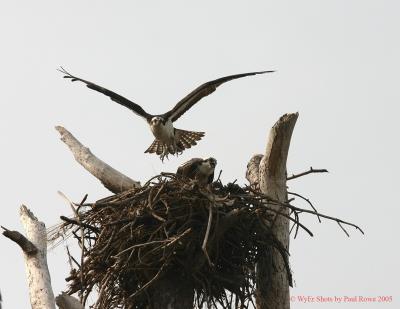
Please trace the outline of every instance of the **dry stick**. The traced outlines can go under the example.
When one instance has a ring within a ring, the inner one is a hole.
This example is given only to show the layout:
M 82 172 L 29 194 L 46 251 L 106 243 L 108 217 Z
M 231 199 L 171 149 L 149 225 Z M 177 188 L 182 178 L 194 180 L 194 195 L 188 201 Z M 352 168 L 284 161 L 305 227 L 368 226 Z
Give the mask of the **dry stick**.
M 221 170 L 220 170 L 216 181 L 215 182 L 221 181 L 220 180 L 220 178 L 223 171 Z
M 255 191 L 248 187 L 248 190 L 254 192 L 259 195 L 259 199 L 266 199 L 268 204 L 269 203 L 274 203 L 278 205 L 284 206 L 290 209 L 290 210 L 297 211 L 300 213 L 307 213 L 334 221 L 338 223 L 340 223 L 348 225 L 353 227 L 358 230 L 363 234 L 365 234 L 363 230 L 358 226 L 352 223 L 342 220 L 338 218 L 332 217 L 318 212 L 300 208 L 287 203 L 280 202 L 260 192 Z M 267 209 L 270 210 L 272 209 Z
M 77 209 L 78 213 L 80 209 L 83 205 L 84 207 L 84 204 L 86 201 L 88 197 L 88 194 L 85 194 L 85 195 L 79 204 Z
M 108 282 L 111 278 L 109 272 L 103 280 L 103 284 L 102 282 L 101 287 L 99 293 L 98 299 L 95 304 L 94 307 L 95 308 L 99 308 L 100 303 L 101 303 L 104 291 Z
M 77 225 L 79 226 L 80 224 L 84 227 L 89 229 L 96 233 L 100 232 L 100 230 L 96 227 L 90 225 L 86 223 L 81 223 L 78 221 L 64 216 L 60 216 L 60 219 L 64 221 L 73 225 Z
M 136 292 L 129 296 L 129 298 L 133 298 L 139 294 L 143 291 L 155 281 L 159 277 L 167 263 L 169 256 L 160 268 L 156 275 L 149 281 L 145 284 L 138 290 Z
M 305 212 L 303 213 L 307 213 L 331 220 L 336 222 L 341 226 L 342 230 L 344 228 L 340 225 L 343 224 L 345 224 L 353 227 L 358 230 L 363 234 L 365 234 L 363 230 L 358 226 L 352 223 L 337 218 L 322 214 L 318 212 L 312 211 L 305 209 L 299 208 L 292 205 L 287 205 L 289 208 L 300 213 Z M 345 230 L 346 235 L 348 235 L 348 234 Z
M 184 236 L 192 231 L 192 230 L 193 229 L 189 228 L 187 229 L 180 235 L 176 237 L 169 243 L 166 245 L 162 247 L 165 248 L 163 247 L 168 247 L 170 246 L 180 239 Z
M 310 166 L 310 170 L 297 174 L 292 174 L 292 176 L 287 177 L 287 180 L 291 180 L 297 178 L 313 173 L 328 173 L 328 170 L 324 169 L 314 169 L 311 167 Z
M 288 219 L 288 220 L 293 222 L 298 226 L 299 226 L 305 230 L 311 237 L 313 237 L 313 233 L 305 226 L 301 223 L 300 223 L 298 219 L 290 217 L 290 215 L 284 214 L 281 210 L 273 209 L 267 205 L 265 204 L 272 204 L 282 206 L 290 209 L 295 208 L 302 211 L 302 209 L 298 208 L 295 207 L 289 204 L 279 202 L 279 201 L 272 199 L 269 197 L 264 195 L 263 199 L 267 199 L 267 202 L 257 201 L 257 199 L 255 199 L 259 204 L 267 208 L 266 210 L 269 211 L 274 212 L 276 215 L 274 220 L 276 220 L 277 216 L 281 216 Z M 311 213 L 316 215 L 316 213 L 310 212 Z M 260 191 L 258 194 L 261 195 Z
M 353 227 L 358 230 L 363 234 L 365 234 L 363 230 L 358 226 L 352 223 L 333 217 L 319 213 L 312 211 L 304 209 L 303 209 L 290 205 L 290 208 L 298 211 L 320 216 L 320 217 L 325 218 L 334 221 L 336 221 L 342 228 L 341 224 L 345 224 Z M 345 233 L 348 235 L 348 234 L 346 231 Z
M 67 253 L 69 257 L 69 259 L 73 261 L 77 266 L 77 267 L 81 268 L 81 266 L 72 255 L 71 255 L 69 250 L 67 246 L 66 249 L 67 247 Z M 72 264 L 71 267 L 72 269 Z
M 205 235 L 202 246 L 202 250 L 204 253 L 210 266 L 213 267 L 214 265 L 211 261 L 207 252 L 207 244 L 211 227 L 212 219 L 212 205 L 210 202 L 209 207 L 209 211 L 208 222 Z
M 337 221 L 338 224 L 347 236 L 350 237 L 349 233 L 345 230 L 341 223 Z
M 304 200 L 311 206 L 313 210 L 317 213 L 317 209 L 314 207 L 310 200 L 306 198 L 299 194 L 292 192 L 287 192 L 288 194 L 293 195 L 299 197 Z M 318 214 L 317 215 L 317 217 L 320 223 L 321 223 L 321 220 Z M 287 202 L 290 203 L 290 200 Z
M 58 190 L 58 194 L 66 200 L 69 204 L 75 214 L 77 220 L 79 224 L 79 226 L 81 233 L 81 263 L 80 272 L 81 288 L 82 290 L 79 296 L 81 304 L 83 302 L 84 292 L 83 293 L 84 285 L 83 275 L 84 271 L 83 269 L 84 265 L 84 256 L 85 250 L 84 239 L 85 241 L 84 234 L 84 228 L 80 219 L 80 217 L 77 209 L 74 209 L 77 205 L 70 200 L 65 194 Z M 83 199 L 86 200 L 86 198 Z
M 130 250 L 133 249 L 149 245 L 151 245 L 155 244 L 168 242 L 170 240 L 154 240 L 156 241 L 152 241 L 140 244 L 134 245 L 122 251 L 115 255 L 113 256 L 116 257 L 117 257 Z

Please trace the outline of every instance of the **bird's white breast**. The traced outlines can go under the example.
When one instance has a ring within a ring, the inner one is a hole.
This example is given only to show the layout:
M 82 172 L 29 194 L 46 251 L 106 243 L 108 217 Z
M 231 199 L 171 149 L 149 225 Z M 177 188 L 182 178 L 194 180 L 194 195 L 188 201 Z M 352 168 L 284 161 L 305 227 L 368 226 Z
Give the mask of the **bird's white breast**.
M 172 123 L 169 119 L 165 124 L 160 123 L 157 125 L 150 125 L 151 130 L 156 139 L 167 142 L 174 138 L 174 128 Z

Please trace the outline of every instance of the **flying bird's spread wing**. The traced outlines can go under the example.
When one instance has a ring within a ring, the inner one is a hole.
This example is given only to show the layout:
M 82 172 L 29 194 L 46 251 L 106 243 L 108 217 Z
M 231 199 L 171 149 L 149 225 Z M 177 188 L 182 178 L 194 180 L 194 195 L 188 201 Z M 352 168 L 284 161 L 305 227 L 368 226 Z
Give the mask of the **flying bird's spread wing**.
M 85 83 L 87 87 L 91 89 L 99 92 L 109 97 L 114 101 L 124 106 L 133 111 L 133 112 L 149 121 L 153 116 L 144 111 L 142 107 L 135 103 L 121 96 L 116 93 L 93 83 L 72 75 L 65 70 L 63 67 L 58 70 L 64 74 L 64 78 L 71 79 L 72 82 L 79 81 Z
M 198 87 L 177 103 L 173 109 L 163 115 L 166 118 L 170 118 L 172 122 L 176 121 L 180 117 L 196 103 L 204 97 L 212 93 L 221 85 L 226 82 L 236 79 L 248 76 L 254 75 L 275 72 L 273 71 L 260 71 L 258 72 L 254 72 L 238 74 L 227 76 L 211 81 L 205 83 Z

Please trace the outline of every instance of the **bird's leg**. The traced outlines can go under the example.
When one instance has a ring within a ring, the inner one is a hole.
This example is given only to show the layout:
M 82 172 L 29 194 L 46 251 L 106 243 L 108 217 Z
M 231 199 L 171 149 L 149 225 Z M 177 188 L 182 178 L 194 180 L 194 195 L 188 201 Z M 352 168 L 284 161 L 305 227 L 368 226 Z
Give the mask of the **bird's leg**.
M 179 156 L 178 148 L 177 146 L 177 142 L 175 138 L 172 145 L 173 149 L 173 151 L 176 156 Z
M 169 146 L 165 145 L 164 144 L 163 151 L 160 155 L 160 158 L 162 162 L 163 162 L 166 157 L 168 160 L 169 149 L 168 151 L 168 147 Z
M 181 151 L 179 151 L 176 140 L 173 140 L 171 144 L 168 144 L 168 146 L 165 146 L 164 150 L 166 150 L 166 155 L 165 155 L 168 159 L 168 154 L 170 154 L 178 156 L 183 152 Z

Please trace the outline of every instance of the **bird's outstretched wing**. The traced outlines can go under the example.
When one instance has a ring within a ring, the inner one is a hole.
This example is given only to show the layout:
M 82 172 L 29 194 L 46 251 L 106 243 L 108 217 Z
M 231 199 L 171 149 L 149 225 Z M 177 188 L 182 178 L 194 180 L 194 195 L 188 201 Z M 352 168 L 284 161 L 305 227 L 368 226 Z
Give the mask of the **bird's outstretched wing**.
M 166 118 L 170 118 L 172 122 L 176 121 L 180 117 L 196 103 L 204 97 L 212 93 L 221 85 L 226 82 L 236 79 L 248 76 L 267 73 L 271 73 L 275 71 L 261 71 L 257 72 L 253 72 L 238 74 L 227 76 L 211 81 L 205 83 L 200 86 L 194 90 L 176 104 L 174 108 L 163 115 Z
M 93 83 L 72 75 L 68 72 L 62 67 L 57 70 L 64 74 L 64 78 L 69 79 L 73 82 L 78 81 L 85 83 L 87 87 L 91 89 L 99 92 L 109 97 L 114 101 L 124 106 L 133 111 L 133 112 L 149 121 L 153 116 L 144 111 L 142 107 L 135 103 L 121 96 L 116 93 Z

